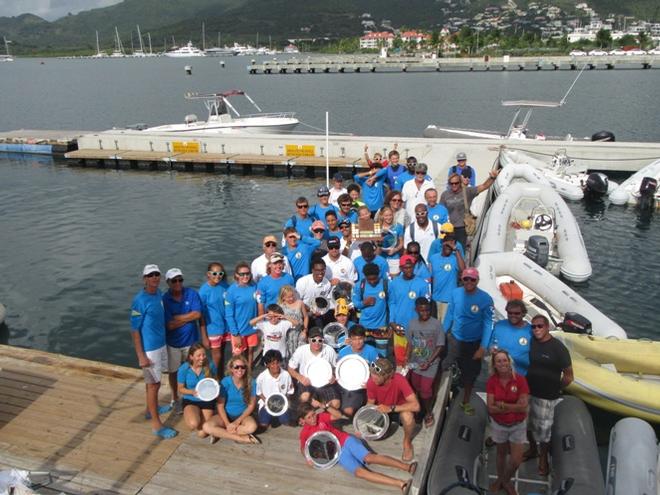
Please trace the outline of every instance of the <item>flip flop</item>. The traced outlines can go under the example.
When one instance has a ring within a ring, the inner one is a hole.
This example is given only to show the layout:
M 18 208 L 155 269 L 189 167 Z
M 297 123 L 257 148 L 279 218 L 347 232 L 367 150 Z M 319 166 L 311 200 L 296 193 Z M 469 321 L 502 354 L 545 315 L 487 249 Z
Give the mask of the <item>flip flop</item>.
M 473 406 L 469 403 L 461 403 L 460 406 L 464 413 L 469 416 L 473 416 L 475 414 L 475 410 Z
M 426 416 L 425 415 L 424 422 L 425 427 L 429 428 L 434 425 L 435 420 L 434 416 L 431 414 L 430 414 Z
M 415 476 L 414 475 L 418 466 L 418 462 L 416 461 L 412 461 L 408 466 L 408 472 L 411 476 Z
M 172 405 L 168 404 L 169 405 L 162 405 L 158 406 L 157 413 L 158 411 L 158 415 L 165 414 L 171 411 L 172 409 Z M 149 411 L 148 410 L 145 414 L 145 420 L 149 420 L 152 419 L 151 415 Z
M 409 492 L 412 484 L 412 481 L 413 480 L 409 479 L 401 486 L 401 491 L 402 495 L 408 495 Z
M 216 437 L 212 435 L 209 435 L 209 444 L 212 445 L 213 445 L 219 441 L 221 439 L 218 437 Z
M 178 432 L 170 427 L 164 426 L 157 430 L 152 430 L 153 434 L 163 439 L 171 439 L 177 436 Z
M 257 437 L 251 434 L 249 436 L 248 434 L 249 443 L 257 445 L 260 444 L 262 444 L 262 441 Z
M 414 458 L 414 451 L 411 447 L 410 451 L 410 455 L 408 456 L 405 455 L 405 450 L 404 453 L 402 455 L 402 461 L 408 463 L 412 462 Z

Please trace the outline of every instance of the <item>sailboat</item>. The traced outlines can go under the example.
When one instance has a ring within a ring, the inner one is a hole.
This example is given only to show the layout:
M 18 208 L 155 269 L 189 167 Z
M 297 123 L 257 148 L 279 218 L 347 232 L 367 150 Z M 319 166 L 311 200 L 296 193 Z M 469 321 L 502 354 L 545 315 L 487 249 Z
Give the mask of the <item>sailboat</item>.
M 152 57 L 157 56 L 152 53 L 151 48 L 151 39 L 149 34 L 149 40 L 150 48 L 149 53 L 145 51 L 142 37 L 139 24 L 137 27 L 137 31 L 139 42 L 139 49 L 133 51 L 131 56 L 137 58 Z
M 9 43 L 11 43 L 11 41 L 7 40 L 6 37 L 3 37 L 4 42 L 6 51 L 6 54 L 0 54 L 0 62 L 10 62 L 14 61 L 14 58 L 10 55 L 9 48 Z
M 121 40 L 118 31 L 117 27 L 115 25 L 115 31 L 116 37 L 115 42 L 116 46 L 115 49 L 110 56 L 114 58 L 121 58 L 126 56 L 124 52 Z
M 99 34 L 97 30 L 96 33 L 96 42 L 97 52 L 96 54 L 91 56 L 91 58 L 106 58 L 108 57 L 107 53 L 103 52 L 102 53 L 100 49 L 99 38 Z

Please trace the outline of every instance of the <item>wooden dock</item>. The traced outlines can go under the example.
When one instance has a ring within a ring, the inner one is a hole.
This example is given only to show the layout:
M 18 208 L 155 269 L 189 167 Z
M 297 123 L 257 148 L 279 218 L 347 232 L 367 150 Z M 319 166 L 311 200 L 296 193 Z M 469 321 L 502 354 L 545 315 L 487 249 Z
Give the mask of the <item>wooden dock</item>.
M 361 495 L 399 493 L 390 488 L 377 486 L 352 477 L 338 466 L 326 472 L 308 468 L 298 449 L 298 428 L 280 427 L 260 435 L 264 445 L 244 446 L 221 440 L 213 446 L 186 431 L 181 416 L 170 415 L 166 422 L 181 432 L 174 440 L 161 440 L 151 434 L 149 424 L 144 418 L 144 387 L 140 370 L 7 346 L 0 346 L 0 469 L 13 468 L 50 472 L 54 480 L 41 493 L 94 494 L 178 494 L 188 492 L 215 494 L 250 494 L 266 491 L 273 494 L 344 494 Z M 432 429 L 421 428 L 414 441 L 419 467 L 414 479 L 412 494 L 424 493 L 427 457 L 436 440 L 448 391 L 448 378 L 443 378 L 435 407 L 436 423 Z M 399 457 L 402 450 L 402 433 L 399 428 L 391 437 L 370 444 L 377 452 Z M 170 399 L 165 383 L 161 392 L 161 404 Z M 390 473 L 403 478 L 405 473 Z

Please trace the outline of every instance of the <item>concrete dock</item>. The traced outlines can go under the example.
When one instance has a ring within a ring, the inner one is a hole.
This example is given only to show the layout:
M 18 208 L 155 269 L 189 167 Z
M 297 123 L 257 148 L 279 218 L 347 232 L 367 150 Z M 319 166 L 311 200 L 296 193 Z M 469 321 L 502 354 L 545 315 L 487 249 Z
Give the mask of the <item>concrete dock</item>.
M 342 73 L 430 72 L 477 72 L 563 70 L 580 70 L 585 66 L 590 70 L 635 69 L 645 69 L 660 68 L 660 55 L 610 56 L 564 56 L 518 57 L 505 56 L 499 57 L 443 58 L 395 57 L 382 58 L 375 55 L 345 55 L 329 58 L 313 57 L 266 61 L 259 64 L 253 63 L 246 68 L 250 74 L 317 74 Z
M 77 148 L 76 142 L 79 137 L 92 131 L 66 130 L 43 130 L 21 129 L 9 131 L 0 132 L 0 152 L 32 153 L 36 154 L 55 155 L 62 155 Z
M 151 434 L 149 424 L 144 418 L 144 386 L 140 370 L 32 350 L 0 345 L 0 469 L 15 468 L 51 473 L 52 482 L 40 489 L 40 493 L 93 494 L 179 494 L 189 492 L 204 494 L 252 494 L 266 491 L 273 494 L 327 494 L 350 493 L 354 495 L 391 494 L 398 491 L 354 478 L 338 466 L 323 472 L 308 467 L 299 451 L 298 428 L 281 427 L 259 435 L 264 445 L 239 445 L 222 440 L 213 445 L 187 432 L 181 416 L 170 414 L 165 423 L 179 430 L 179 435 L 173 440 L 161 440 Z M 436 422 L 433 428 L 421 428 L 413 441 L 419 466 L 413 481 L 412 494 L 424 493 L 428 455 L 437 437 L 448 392 L 448 376 L 441 383 L 435 410 Z M 400 457 L 402 449 L 402 433 L 399 428 L 388 438 L 370 443 L 377 452 Z M 170 400 L 165 379 L 160 396 L 162 404 Z M 404 478 L 406 474 L 383 469 L 387 473 Z

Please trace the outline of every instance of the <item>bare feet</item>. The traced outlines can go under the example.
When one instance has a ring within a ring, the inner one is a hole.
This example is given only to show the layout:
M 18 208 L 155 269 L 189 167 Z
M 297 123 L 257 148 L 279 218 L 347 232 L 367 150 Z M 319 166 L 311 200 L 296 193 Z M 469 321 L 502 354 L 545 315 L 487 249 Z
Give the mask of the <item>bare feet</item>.
M 412 445 L 408 447 L 404 446 L 403 450 L 402 461 L 405 462 L 410 462 L 413 460 L 414 456 L 414 451 Z
M 549 466 L 547 457 L 543 456 L 540 456 L 538 462 L 538 472 L 540 476 L 548 476 L 549 472 Z
M 408 495 L 410 488 L 412 484 L 412 480 L 408 480 L 404 482 L 403 482 L 400 488 L 403 495 Z
M 507 494 L 508 495 L 518 495 L 518 493 L 515 489 L 514 484 L 510 481 L 508 482 L 507 482 L 502 485 Z
M 416 461 L 412 461 L 408 466 L 408 473 L 412 476 L 414 475 L 418 466 L 418 462 Z

